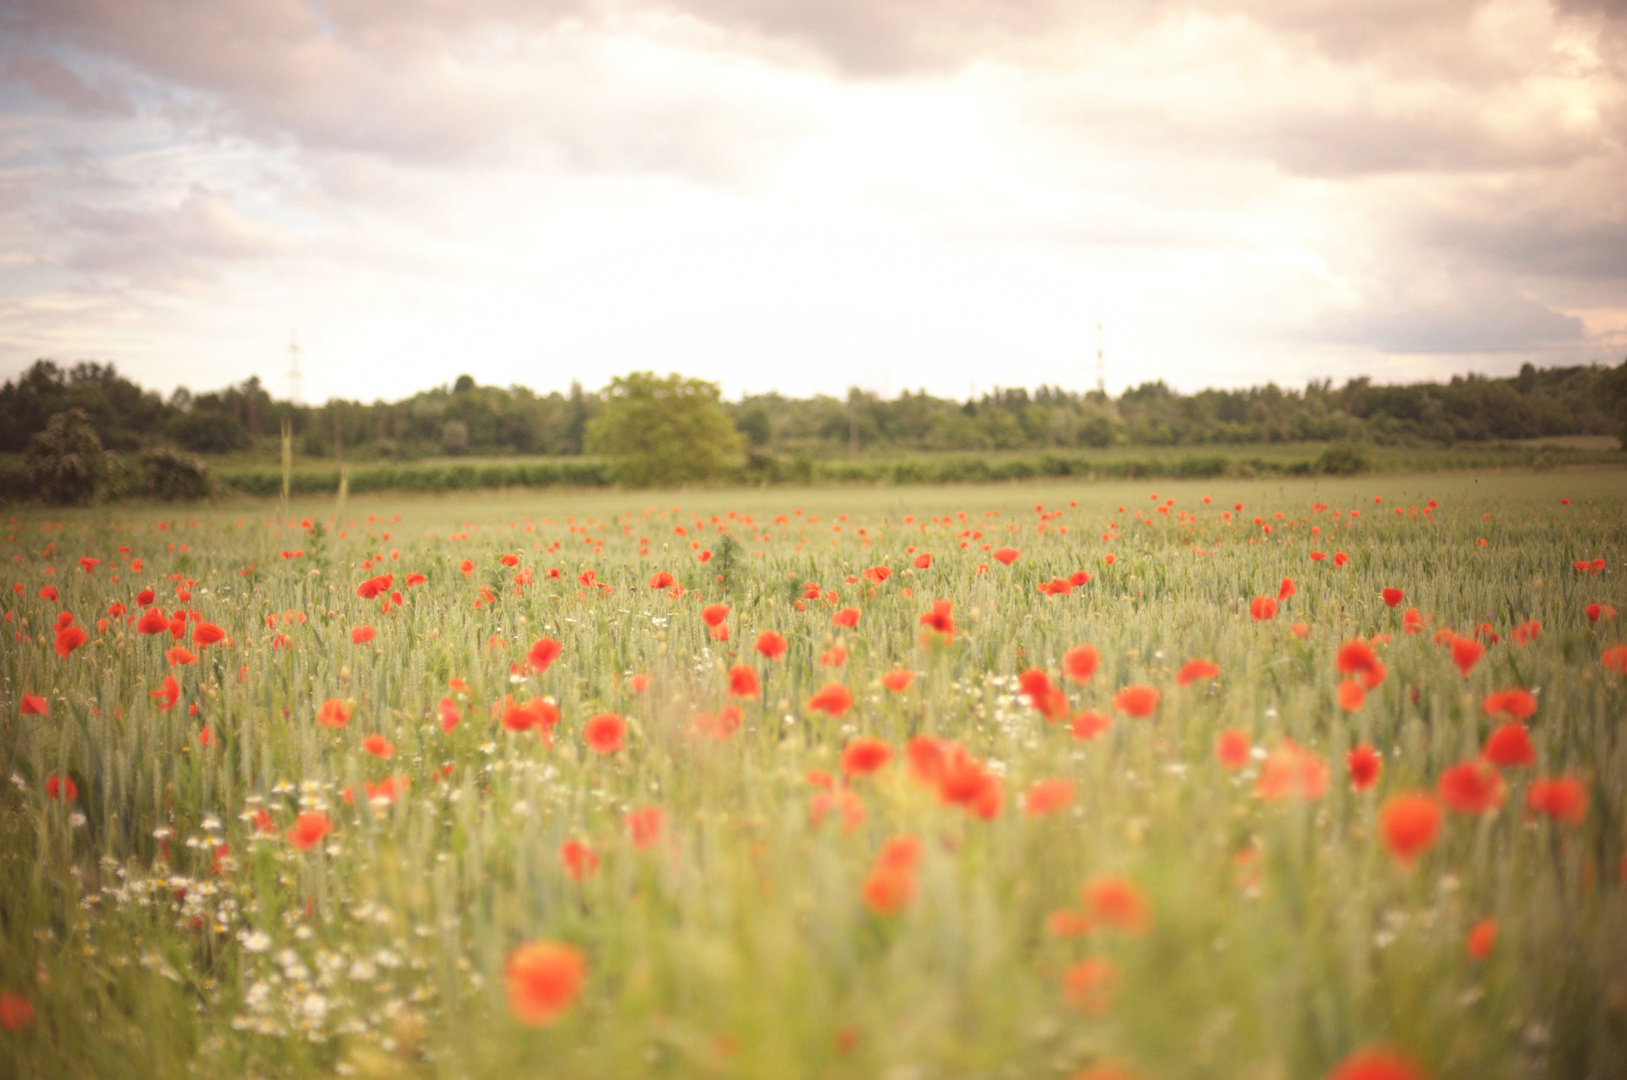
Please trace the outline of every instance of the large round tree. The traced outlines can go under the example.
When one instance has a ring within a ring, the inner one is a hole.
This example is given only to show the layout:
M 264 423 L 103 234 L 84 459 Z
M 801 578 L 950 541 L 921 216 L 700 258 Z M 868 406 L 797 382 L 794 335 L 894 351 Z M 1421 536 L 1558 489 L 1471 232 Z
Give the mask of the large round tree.
M 720 405 L 717 384 L 673 374 L 661 378 L 650 372 L 637 372 L 614 378 L 604 393 L 604 403 L 587 429 L 586 451 L 606 457 L 616 481 L 632 486 L 671 486 L 717 478 L 739 465 L 744 441 Z

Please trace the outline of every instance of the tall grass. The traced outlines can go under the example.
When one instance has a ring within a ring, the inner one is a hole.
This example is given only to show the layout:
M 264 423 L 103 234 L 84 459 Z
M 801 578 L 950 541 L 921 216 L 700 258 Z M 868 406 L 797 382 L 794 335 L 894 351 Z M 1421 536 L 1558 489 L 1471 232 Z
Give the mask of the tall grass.
M 1321 1077 L 1359 1046 L 1394 1046 L 1436 1077 L 1606 1077 L 1627 1074 L 1627 747 L 1623 677 L 1600 663 L 1621 625 L 1588 604 L 1624 605 L 1622 473 L 1316 480 L 1079 486 L 504 496 L 456 501 L 370 496 L 355 473 L 349 498 L 171 515 L 119 510 L 19 515 L 5 541 L 12 575 L 0 744 L 0 990 L 29 1000 L 34 1023 L 0 1034 L 0 1076 L 1064 1077 L 1109 1061 L 1149 1078 Z M 1477 754 L 1492 726 L 1481 699 L 1515 685 L 1537 693 L 1534 767 L 1505 769 L 1503 805 L 1478 817 L 1449 811 L 1438 842 L 1408 870 L 1379 838 L 1379 806 Z M 562 1020 L 533 1030 L 510 1016 L 502 967 L 515 946 L 535 938 L 568 942 L 588 958 L 587 982 Z M 921 733 L 958 741 L 1002 780 L 1003 808 L 984 820 L 909 778 L 901 749 Z M 1159 711 L 1084 740 L 1043 719 L 1018 692 L 1017 675 L 1038 666 L 1067 691 L 1070 713 L 1101 710 L 1130 682 L 1159 688 Z M 1050 913 L 1081 908 L 1081 886 L 1109 874 L 1132 881 L 1152 913 L 1145 933 L 1052 934 Z M 893 764 L 848 783 L 863 819 L 813 821 L 817 772 L 840 778 L 841 749 L 861 734 L 887 741 Z M 1265 754 L 1290 740 L 1326 761 L 1333 780 L 1321 798 L 1268 801 L 1255 793 Z M 884 841 L 908 832 L 924 845 L 909 903 L 885 916 L 866 905 L 862 888 Z M 1389 675 L 1353 713 L 1337 705 L 1339 644 L 1373 636 Z M 754 666 L 763 686 L 731 738 L 695 737 L 693 718 L 726 705 L 729 665 Z M 219 646 L 136 632 L 141 588 L 168 614 L 194 610 L 230 635 Z M 1579 777 L 1591 799 L 1579 826 L 1526 812 L 1533 778 Z M 1116 992 L 1099 1012 L 1070 1004 L 1064 973 L 1087 956 L 1112 961 Z M 550 738 L 504 730 L 493 708 L 550 695 L 562 714 Z M 602 756 L 583 743 L 583 722 L 605 710 L 628 718 L 627 746 Z M 1073 781 L 1073 804 L 1047 817 L 1025 815 L 1022 794 L 1043 777 Z M 958 631 L 948 645 L 922 645 L 919 618 L 935 598 L 951 600 Z M 1480 629 L 1488 653 L 1464 676 L 1436 632 Z M 1384 756 L 1376 787 L 1352 791 L 1344 755 L 1365 740 Z M 1062 680 L 1062 653 L 1085 641 L 1100 648 L 1101 667 L 1087 684 Z M 335 831 L 309 852 L 286 839 L 299 811 L 326 812 Z M 646 805 L 665 812 L 662 840 L 640 851 L 622 821 Z M 1256 756 L 1232 773 L 1212 753 L 1223 729 L 1247 734 Z M 593 845 L 599 872 L 574 882 L 558 856 L 571 836 Z M 829 681 L 852 689 L 855 707 L 829 718 L 806 704 Z M 1298 586 L 1271 621 L 1251 620 L 1248 604 L 1287 578 Z M 1465 955 L 1469 926 L 1489 916 L 1500 932 L 1485 960 Z M 62 610 L 90 639 L 65 658 L 52 648 Z M 537 674 L 525 654 L 544 635 L 563 643 L 561 659 Z M 1219 678 L 1177 686 L 1175 672 L 1194 656 L 1215 661 Z M 739 545 L 724 592 L 712 559 L 725 533 Z M 729 603 L 727 642 L 710 635 L 700 607 Z M 1093 579 L 1064 597 L 1036 586 L 1082 569 Z M 352 703 L 345 728 L 315 722 L 328 698 Z M 788 639 L 781 661 L 751 651 L 764 629 Z M 366 794 L 388 776 L 409 782 L 393 801 Z M 50 777 L 73 779 L 77 800 L 46 797 Z M 151 696 L 168 674 L 181 689 L 172 709 Z M 385 594 L 363 600 L 357 584 L 389 572 Z M 903 694 L 879 683 L 896 668 L 915 672 Z M 20 713 L 24 693 L 47 699 L 48 716 Z M 1403 632 L 1406 607 L 1430 619 L 1424 633 Z M 374 733 L 394 746 L 387 760 L 362 749 Z M 833 626 L 834 609 L 859 608 L 857 627 Z M 1524 646 L 1510 632 L 1533 619 L 1542 629 Z M 195 664 L 165 660 L 178 644 L 198 653 Z M 878 586 L 858 575 L 877 564 L 893 570 Z M 649 588 L 663 570 L 685 591 Z M 442 698 L 462 717 L 443 731 Z

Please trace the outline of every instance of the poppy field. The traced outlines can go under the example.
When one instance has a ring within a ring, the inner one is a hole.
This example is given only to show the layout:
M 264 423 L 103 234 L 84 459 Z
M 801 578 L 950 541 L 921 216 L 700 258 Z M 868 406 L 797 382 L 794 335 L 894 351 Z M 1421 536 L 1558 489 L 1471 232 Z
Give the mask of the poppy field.
M 0 810 L 0 1077 L 619 1077 L 1479 1080 L 1627 1076 L 1627 633 L 1620 618 L 1627 473 L 1591 472 L 1081 485 L 500 495 L 462 501 L 384 496 L 335 501 L 18 513 L 6 526 Z

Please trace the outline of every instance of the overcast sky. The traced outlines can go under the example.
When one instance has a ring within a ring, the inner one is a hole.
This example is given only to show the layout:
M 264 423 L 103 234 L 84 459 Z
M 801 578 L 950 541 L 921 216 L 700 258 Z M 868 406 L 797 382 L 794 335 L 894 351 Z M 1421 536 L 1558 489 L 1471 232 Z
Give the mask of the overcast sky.
M 301 343 L 305 399 L 399 397 L 470 372 L 483 382 L 559 389 L 639 368 L 719 379 L 726 393 L 928 389 L 958 397 L 996 385 L 1094 387 L 1097 322 L 1104 323 L 1108 390 L 1159 377 L 1182 389 L 1368 375 L 1390 382 L 1627 358 L 1627 0 L 1251 0 L 6 0 L 0 7 L 0 378 L 42 357 L 111 361 L 146 386 L 206 390 L 256 374 L 284 396 L 291 327 Z

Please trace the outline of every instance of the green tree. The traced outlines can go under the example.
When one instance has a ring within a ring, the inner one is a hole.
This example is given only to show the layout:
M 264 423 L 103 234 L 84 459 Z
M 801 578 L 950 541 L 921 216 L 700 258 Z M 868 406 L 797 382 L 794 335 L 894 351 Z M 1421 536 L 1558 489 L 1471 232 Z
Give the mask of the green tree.
M 27 448 L 25 465 L 34 493 L 46 502 L 67 505 L 89 503 L 107 469 L 105 454 L 91 419 L 83 410 L 72 408 L 53 415 L 43 431 L 33 436 Z
M 674 374 L 661 378 L 650 372 L 637 372 L 614 378 L 603 395 L 604 403 L 587 428 L 587 451 L 608 457 L 614 479 L 631 486 L 670 486 L 716 478 L 740 464 L 743 439 L 720 405 L 718 385 Z

